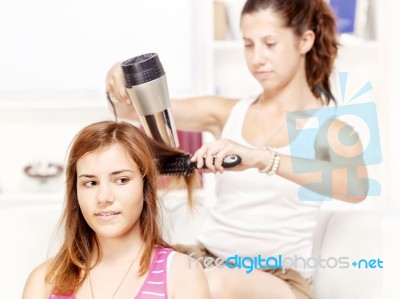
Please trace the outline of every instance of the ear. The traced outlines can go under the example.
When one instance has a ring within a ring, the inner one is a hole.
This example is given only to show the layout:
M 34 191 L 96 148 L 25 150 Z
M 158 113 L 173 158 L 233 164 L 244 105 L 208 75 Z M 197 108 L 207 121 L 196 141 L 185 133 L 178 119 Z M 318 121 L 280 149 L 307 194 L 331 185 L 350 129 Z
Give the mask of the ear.
M 300 38 L 299 47 L 301 54 L 306 54 L 312 47 L 314 43 L 315 39 L 315 35 L 313 31 L 311 30 L 306 30 Z

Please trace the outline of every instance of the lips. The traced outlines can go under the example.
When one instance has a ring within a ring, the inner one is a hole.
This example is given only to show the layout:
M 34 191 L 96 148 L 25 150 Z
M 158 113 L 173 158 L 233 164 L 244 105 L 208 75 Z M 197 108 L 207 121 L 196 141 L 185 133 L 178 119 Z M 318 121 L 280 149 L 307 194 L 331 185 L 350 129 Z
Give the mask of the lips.
M 261 75 L 270 74 L 273 72 L 271 71 L 257 71 L 255 72 L 257 75 Z
M 272 72 L 273 71 L 259 71 L 255 72 L 255 77 L 260 80 L 266 79 L 271 76 Z
M 95 216 L 106 217 L 112 216 L 120 214 L 120 212 L 112 211 L 102 211 L 94 214 Z

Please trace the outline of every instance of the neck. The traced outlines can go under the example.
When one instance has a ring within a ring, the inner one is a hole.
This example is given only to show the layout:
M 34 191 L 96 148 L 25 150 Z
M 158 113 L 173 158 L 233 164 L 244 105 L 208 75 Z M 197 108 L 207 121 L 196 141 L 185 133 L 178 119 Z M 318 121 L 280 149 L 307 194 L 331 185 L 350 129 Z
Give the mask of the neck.
M 138 252 L 141 247 L 145 248 L 144 247 L 144 242 L 140 235 L 139 231 L 137 234 L 132 234 L 125 236 L 117 238 L 109 238 L 98 236 L 99 246 L 100 252 L 94 252 L 94 257 L 100 256 L 101 261 L 105 263 L 109 262 L 124 261 L 132 259 L 132 253 Z
M 272 90 L 264 89 L 264 90 L 260 97 L 260 105 L 266 104 L 270 105 L 278 110 L 287 112 L 292 111 L 297 111 L 298 109 L 302 109 L 306 105 L 308 109 L 313 108 L 319 106 L 320 101 L 315 97 L 308 85 L 306 77 L 305 72 L 298 72 L 292 79 L 283 86 Z
M 130 253 L 129 251 L 129 256 L 119 257 L 115 260 L 115 254 L 106 256 L 108 259 L 101 258 L 100 263 L 96 267 L 97 274 L 97 278 L 104 275 L 100 275 L 100 273 L 108 273 L 112 277 L 116 277 L 115 274 L 120 274 L 122 268 L 126 268 L 126 265 L 129 265 L 123 275 L 111 296 L 113 299 L 119 291 L 125 280 L 128 276 L 135 264 L 140 264 L 140 260 L 143 253 L 143 242 L 138 242 L 134 246 L 138 248 L 129 247 Z M 92 281 L 92 274 L 93 269 L 91 269 L 88 274 L 88 278 L 90 290 L 91 295 L 92 299 L 95 299 L 95 285 Z M 136 252 L 133 259 L 132 256 L 133 250 L 137 251 Z M 122 253 L 120 249 L 119 254 Z M 126 251 L 126 248 L 123 249 Z M 136 266 L 137 268 L 140 266 Z M 114 280 L 114 282 L 118 280 Z

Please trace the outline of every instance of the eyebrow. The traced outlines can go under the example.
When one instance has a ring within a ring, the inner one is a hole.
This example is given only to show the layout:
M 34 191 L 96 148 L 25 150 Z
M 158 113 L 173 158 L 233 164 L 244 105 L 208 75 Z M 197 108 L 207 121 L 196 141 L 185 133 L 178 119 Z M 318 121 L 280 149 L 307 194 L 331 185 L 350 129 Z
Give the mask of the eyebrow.
M 120 174 L 126 172 L 133 172 L 132 170 L 126 169 L 122 169 L 120 170 L 114 171 L 110 173 L 110 176 L 112 176 Z M 84 177 L 89 178 L 94 178 L 97 176 L 90 174 L 80 174 L 78 178 Z
M 263 39 L 276 38 L 274 35 L 267 35 L 260 37 L 260 39 Z M 252 41 L 252 39 L 245 37 L 243 37 L 243 40 L 247 41 L 245 40 Z

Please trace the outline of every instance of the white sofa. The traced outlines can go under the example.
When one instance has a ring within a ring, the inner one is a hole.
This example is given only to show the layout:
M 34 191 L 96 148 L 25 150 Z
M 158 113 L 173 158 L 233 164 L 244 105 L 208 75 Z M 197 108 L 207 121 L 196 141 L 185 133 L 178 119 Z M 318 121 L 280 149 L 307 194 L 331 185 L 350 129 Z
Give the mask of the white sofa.
M 346 269 L 317 269 L 314 278 L 314 290 L 318 299 L 395 299 L 399 298 L 394 272 L 399 269 L 400 263 L 397 257 L 400 247 L 399 237 L 400 227 L 400 221 L 399 214 L 391 214 L 374 211 L 322 211 L 320 217 L 315 238 L 315 249 L 314 256 L 332 257 L 347 256 L 351 259 L 379 259 L 383 260 L 384 269 L 357 269 L 353 267 Z M 18 207 L 0 207 L 0 237 L 1 241 L 0 252 L 0 286 L 1 298 L 13 299 L 21 298 L 23 286 L 29 272 L 38 264 L 58 248 L 59 240 L 55 238 L 54 229 L 59 219 L 62 204 L 49 204 L 45 205 L 30 205 Z M 191 243 L 195 242 L 195 236 L 208 212 L 208 208 L 203 205 L 198 205 L 195 214 L 190 213 L 182 200 L 168 200 L 165 204 L 165 212 L 163 218 L 165 234 L 171 242 Z
M 383 296 L 383 273 L 385 268 L 381 269 L 376 263 L 371 262 L 371 266 L 377 268 L 371 268 L 363 261 L 378 260 L 383 261 L 383 267 L 385 267 L 386 262 L 383 255 L 382 225 L 385 217 L 379 212 L 355 211 L 321 211 L 314 241 L 314 257 L 321 256 L 327 259 L 333 257 L 337 259 L 343 257 L 347 259 L 349 266 L 345 268 L 325 268 L 317 267 L 315 273 L 313 280 L 314 292 L 318 298 L 329 299 L 351 299 L 355 298 L 366 299 L 377 299 L 398 298 L 394 297 Z M 362 260 L 358 269 L 358 265 L 353 266 L 352 263 Z M 400 220 L 397 226 L 400 233 Z M 331 262 L 331 267 L 335 264 Z
M 397 256 L 400 252 L 400 212 L 388 212 L 365 210 L 353 210 L 349 211 L 339 210 L 321 210 L 318 220 L 318 224 L 315 232 L 313 257 L 334 258 L 346 257 L 350 265 L 346 268 L 316 268 L 313 279 L 313 288 L 317 299 L 396 299 L 400 298 L 394 272 L 400 270 L 400 260 Z M 187 207 L 181 202 L 172 202 L 166 206 L 166 221 L 169 225 L 170 237 L 174 242 L 191 244 L 195 242 L 195 237 L 208 213 L 208 208 L 201 205 L 197 207 L 195 215 L 187 211 Z M 360 263 L 361 269 L 350 264 L 354 261 L 358 261 L 362 259 L 367 261 L 380 259 L 383 263 L 383 269 L 372 262 L 370 263 L 377 268 L 365 268 L 364 260 Z

